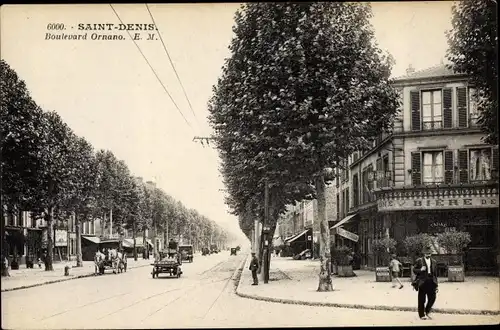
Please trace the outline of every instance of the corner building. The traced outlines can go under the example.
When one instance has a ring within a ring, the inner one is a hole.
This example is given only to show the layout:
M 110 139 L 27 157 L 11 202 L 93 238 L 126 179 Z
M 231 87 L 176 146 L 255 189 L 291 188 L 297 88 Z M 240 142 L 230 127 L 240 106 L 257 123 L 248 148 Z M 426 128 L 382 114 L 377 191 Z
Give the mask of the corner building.
M 472 241 L 464 257 L 465 269 L 468 274 L 489 274 L 498 272 L 499 247 L 498 188 L 498 146 L 487 145 L 481 140 L 484 136 L 477 123 L 479 115 L 476 104 L 476 89 L 469 84 L 466 76 L 454 73 L 442 65 L 417 72 L 407 70 L 407 75 L 396 79 L 394 85 L 401 94 L 402 106 L 395 119 L 392 130 L 378 137 L 369 151 L 364 153 L 356 152 L 347 159 L 347 170 L 341 172 L 337 185 L 338 222 L 331 229 L 342 228 L 359 236 L 356 241 L 346 239 L 334 232 L 336 244 L 350 245 L 360 254 L 362 267 L 372 269 L 378 265 L 370 244 L 375 239 L 389 236 L 397 240 L 398 255 L 404 255 L 403 238 L 419 233 L 433 234 L 446 230 L 453 229 L 470 232 Z

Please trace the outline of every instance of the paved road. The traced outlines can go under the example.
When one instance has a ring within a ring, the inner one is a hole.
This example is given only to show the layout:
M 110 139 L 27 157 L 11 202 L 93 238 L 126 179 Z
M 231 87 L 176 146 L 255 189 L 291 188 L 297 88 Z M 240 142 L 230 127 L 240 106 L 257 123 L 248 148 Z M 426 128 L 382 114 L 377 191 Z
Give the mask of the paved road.
M 108 275 L 75 280 L 23 290 L 2 293 L 2 328 L 42 329 L 125 328 L 233 327 L 326 326 L 359 325 L 424 325 L 447 324 L 498 324 L 498 317 L 489 316 L 436 315 L 433 321 L 419 321 L 414 313 L 341 309 L 321 307 L 286 305 L 252 300 L 238 297 L 234 294 L 231 276 L 244 256 L 230 257 L 226 251 L 221 254 L 198 258 L 191 264 L 183 264 L 184 275 L 179 279 L 167 278 L 152 279 L 149 267 L 134 269 L 119 275 Z

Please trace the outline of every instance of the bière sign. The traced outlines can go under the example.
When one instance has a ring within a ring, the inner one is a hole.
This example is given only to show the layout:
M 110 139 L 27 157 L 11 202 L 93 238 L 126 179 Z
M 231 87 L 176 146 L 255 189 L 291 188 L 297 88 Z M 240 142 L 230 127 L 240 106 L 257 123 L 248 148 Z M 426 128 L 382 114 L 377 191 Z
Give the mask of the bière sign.
M 498 196 L 493 196 L 489 197 L 474 197 L 462 198 L 444 197 L 434 198 L 412 199 L 381 199 L 377 201 L 379 211 L 411 210 L 424 209 L 432 208 L 433 209 L 454 209 L 477 208 L 487 208 L 498 207 Z

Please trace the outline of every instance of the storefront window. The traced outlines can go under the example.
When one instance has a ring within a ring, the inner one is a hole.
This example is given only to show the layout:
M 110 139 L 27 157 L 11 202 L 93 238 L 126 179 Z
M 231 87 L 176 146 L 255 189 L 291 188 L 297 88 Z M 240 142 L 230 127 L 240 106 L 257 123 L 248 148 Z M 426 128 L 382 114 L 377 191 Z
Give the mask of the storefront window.
M 472 181 L 491 180 L 491 148 L 486 148 L 484 149 L 470 149 L 470 155 L 469 160 L 470 180 Z
M 443 182 L 443 155 L 442 151 L 435 151 L 431 152 L 423 152 L 423 183 L 439 183 Z

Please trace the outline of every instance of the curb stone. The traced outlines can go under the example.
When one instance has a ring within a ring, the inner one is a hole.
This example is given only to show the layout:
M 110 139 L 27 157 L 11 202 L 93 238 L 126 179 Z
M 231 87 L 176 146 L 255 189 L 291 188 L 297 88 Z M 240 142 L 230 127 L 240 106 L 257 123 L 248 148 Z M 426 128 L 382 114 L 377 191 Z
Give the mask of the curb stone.
M 2 289 L 1 292 L 7 292 L 19 290 L 32 288 L 41 286 L 46 285 L 58 283 L 72 280 L 90 277 L 96 276 L 94 272 L 91 273 L 78 275 L 73 277 L 60 279 L 46 282 L 39 283 L 28 285 L 17 287 L 6 289 Z M 147 265 L 143 265 L 132 267 L 128 267 L 127 270 L 130 269 L 140 268 L 143 267 L 150 266 L 148 263 Z
M 235 281 L 236 278 L 237 280 L 234 286 L 234 291 L 238 296 L 238 292 L 237 291 L 241 281 L 241 276 L 245 263 L 247 262 L 248 256 L 245 258 L 244 258 L 240 264 L 236 269 L 232 276 L 232 277 Z
M 250 299 L 271 302 L 286 304 L 301 305 L 325 307 L 344 308 L 352 309 L 375 310 L 395 311 L 418 312 L 418 308 L 414 307 L 393 306 L 375 305 L 351 304 L 314 302 L 298 300 L 277 298 L 256 295 L 243 293 L 238 290 L 242 280 L 242 276 L 240 276 L 235 292 L 239 297 Z M 449 309 L 445 308 L 437 308 L 433 309 L 433 313 L 445 314 L 478 315 L 500 315 L 500 311 L 484 310 Z M 239 271 L 242 272 L 243 268 L 242 266 Z M 245 261 L 248 259 L 248 256 Z

